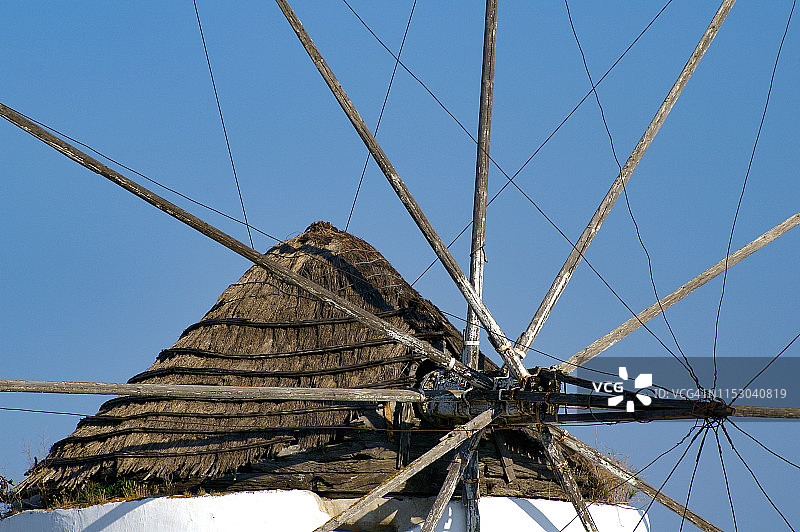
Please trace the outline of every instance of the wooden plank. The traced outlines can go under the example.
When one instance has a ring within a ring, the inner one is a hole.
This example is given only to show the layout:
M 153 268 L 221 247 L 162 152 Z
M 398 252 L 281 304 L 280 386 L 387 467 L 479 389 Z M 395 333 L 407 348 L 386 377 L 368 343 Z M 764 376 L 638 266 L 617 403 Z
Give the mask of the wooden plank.
M 800 224 L 800 212 L 779 224 L 720 261 L 657 302 L 572 356 L 566 361 L 554 368 L 569 374 L 622 339 L 691 293 L 698 288 L 795 227 Z
M 88 169 L 104 177 L 171 216 L 205 235 L 292 285 L 300 287 L 312 296 L 322 300 L 380 334 L 387 336 L 410 348 L 414 352 L 422 354 L 437 364 L 450 370 L 481 388 L 492 388 L 491 380 L 417 338 L 321 286 L 289 269 L 191 214 L 139 184 L 110 168 L 36 124 L 23 115 L 0 103 L 0 115 L 4 118 Z
M 286 0 L 275 0 L 336 99 L 401 201 L 466 300 L 486 329 L 491 343 L 507 364 L 512 375 L 518 378 L 530 375 L 512 345 L 478 295 L 445 244 L 438 235 L 360 115 L 308 34 Z
M 450 501 L 464 470 L 465 463 L 476 450 L 484 431 L 480 431 L 466 442 L 462 444 L 462 448 L 455 454 L 448 467 L 446 478 L 423 524 L 420 532 L 432 532 L 440 520 L 447 505 Z
M 54 381 L 0 380 L 0 392 L 25 392 L 106 395 L 157 396 L 197 399 L 255 399 L 332 401 L 353 402 L 378 402 L 385 401 L 412 402 L 425 401 L 425 394 L 410 390 L 357 389 L 351 388 L 301 388 L 192 385 L 138 384 Z
M 482 297 L 483 275 L 485 260 L 485 237 L 490 145 L 495 63 L 498 4 L 498 0 L 486 0 L 483 56 L 476 164 L 476 171 L 470 259 L 470 281 L 479 297 Z M 467 325 L 464 335 L 464 344 L 461 361 L 474 369 L 478 369 L 479 355 L 480 321 L 468 305 L 467 314 Z
M 540 428 L 539 432 L 542 445 L 552 466 L 554 473 L 567 494 L 574 507 L 578 517 L 587 532 L 598 532 L 597 526 L 581 493 L 567 461 L 553 437 L 549 427 L 545 425 Z
M 503 469 L 504 475 L 508 484 L 512 484 L 516 482 L 516 476 L 514 470 L 514 464 L 506 445 L 504 437 L 500 431 L 494 431 L 492 434 L 494 442 L 498 452 Z
M 626 184 L 658 132 L 682 91 L 688 82 L 734 4 L 736 0 L 724 0 L 685 66 L 613 184 L 567 258 L 528 326 L 516 342 L 515 347 L 524 355 L 543 326 L 558 299 L 565 289 L 584 254 L 610 212 L 612 207 L 623 191 Z
M 722 532 L 722 530 L 643 480 L 628 470 L 626 466 L 600 452 L 562 429 L 552 425 L 548 425 L 556 440 L 563 446 L 583 456 L 606 470 L 635 489 L 656 500 L 664 506 L 692 523 L 705 532 Z
M 497 410 L 493 408 L 484 412 L 467 423 L 458 427 L 443 437 L 439 444 L 415 460 L 406 468 L 398 472 L 382 483 L 346 510 L 313 531 L 315 532 L 331 532 L 343 524 L 360 517 L 374 501 L 397 487 L 445 454 L 458 446 L 477 431 L 481 430 L 490 424 L 497 415 Z

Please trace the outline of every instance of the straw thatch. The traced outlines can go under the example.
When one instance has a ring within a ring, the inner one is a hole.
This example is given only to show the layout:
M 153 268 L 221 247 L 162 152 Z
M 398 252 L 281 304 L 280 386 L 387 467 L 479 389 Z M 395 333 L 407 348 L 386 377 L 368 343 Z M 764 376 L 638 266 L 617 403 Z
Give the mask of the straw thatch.
M 367 492 L 392 470 L 433 446 L 442 432 L 393 434 L 385 429 L 425 427 L 410 409 L 380 405 L 333 405 L 316 402 L 284 401 L 179 400 L 165 397 L 119 397 L 106 402 L 96 415 L 82 419 L 74 433 L 54 445 L 48 457 L 31 470 L 17 490 L 21 494 L 70 492 L 91 482 L 109 484 L 126 479 L 176 486 L 209 486 L 215 489 L 301 488 L 345 496 Z M 256 266 L 226 290 L 202 320 L 186 329 L 172 347 L 161 352 L 154 365 L 128 382 L 250 386 L 395 388 L 413 386 L 432 365 L 399 344 L 372 331 Z M 384 258 L 367 243 L 324 222 L 317 222 L 301 235 L 271 249 L 268 254 L 278 262 L 453 355 L 461 351 L 461 336 L 440 311 L 408 285 Z M 563 497 L 542 459 L 525 444 L 515 451 L 518 471 L 527 466 L 528 478 L 509 495 Z M 503 477 L 499 453 L 487 443 L 481 457 L 490 460 L 483 483 Z M 441 466 L 407 486 L 406 492 L 435 493 Z M 506 493 L 497 482 L 496 494 Z

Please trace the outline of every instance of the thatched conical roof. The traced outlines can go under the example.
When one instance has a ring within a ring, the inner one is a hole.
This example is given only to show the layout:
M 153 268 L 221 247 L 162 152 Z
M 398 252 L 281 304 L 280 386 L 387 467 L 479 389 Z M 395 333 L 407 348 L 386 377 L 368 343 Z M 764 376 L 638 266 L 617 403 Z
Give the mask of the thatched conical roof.
M 96 415 L 82 419 L 73 434 L 55 444 L 46 458 L 31 470 L 16 490 L 22 496 L 71 493 L 94 483 L 109 485 L 130 480 L 156 487 L 156 492 L 169 493 L 196 487 L 215 490 L 308 489 L 332 497 L 353 497 L 366 493 L 395 470 L 435 445 L 444 432 L 416 416 L 412 408 L 380 404 L 335 405 L 311 401 L 219 400 L 121 396 L 105 402 Z M 235 283 L 229 286 L 200 321 L 188 327 L 173 346 L 161 352 L 152 367 L 128 380 L 135 383 L 228 385 L 243 386 L 399 388 L 418 386 L 420 377 L 435 366 L 400 344 L 373 331 L 259 267 L 252 267 Z M 420 296 L 371 245 L 324 222 L 316 222 L 301 235 L 274 247 L 268 253 L 272 259 L 457 357 L 461 350 L 461 335 L 434 305 Z M 505 430 L 505 444 L 514 461 L 515 481 L 499 448 L 487 438 L 480 446 L 482 492 L 490 495 L 565 498 L 535 441 L 521 431 Z M 447 467 L 444 462 L 411 479 L 402 489 L 404 495 L 435 495 Z M 591 492 L 596 476 L 582 475 L 584 487 Z M 480 359 L 486 369 L 497 369 L 488 359 Z
M 401 387 L 415 385 L 415 373 L 422 360 L 401 345 L 370 330 L 327 305 L 254 266 L 224 292 L 202 320 L 188 327 L 173 346 L 161 352 L 152 367 L 128 380 L 132 383 L 307 387 Z M 352 407 L 338 407 L 309 402 L 242 401 L 120 397 L 104 403 L 97 415 L 82 419 L 74 433 L 54 445 L 48 457 L 30 472 L 20 488 L 48 485 L 64 489 L 74 489 L 89 480 L 128 477 L 178 480 L 221 475 L 292 445 L 308 448 L 326 443 L 352 416 Z M 457 352 L 461 349 L 459 333 L 437 309 L 410 287 L 378 251 L 362 240 L 319 221 L 301 235 L 279 245 L 267 252 L 273 259 L 411 333 Z

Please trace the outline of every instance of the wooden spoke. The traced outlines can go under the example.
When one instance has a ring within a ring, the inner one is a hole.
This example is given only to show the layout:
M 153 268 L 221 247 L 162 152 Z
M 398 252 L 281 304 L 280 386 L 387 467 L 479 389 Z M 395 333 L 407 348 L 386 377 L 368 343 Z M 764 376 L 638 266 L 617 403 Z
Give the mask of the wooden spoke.
M 298 287 L 352 317 L 361 323 L 384 336 L 394 339 L 416 352 L 424 355 L 439 365 L 449 369 L 481 388 L 491 387 L 491 380 L 424 342 L 312 281 L 301 276 L 179 207 L 105 165 L 56 136 L 35 124 L 19 113 L 0 103 L 0 116 L 6 119 L 88 169 L 106 178 L 166 213 L 272 273 L 284 281 Z
M 611 209 L 659 130 L 714 38 L 736 0 L 724 0 L 679 76 L 619 174 L 566 260 L 525 331 L 516 342 L 515 347 L 524 355 L 538 334 L 560 296 L 564 291 L 583 255 L 609 214 Z
M 371 132 L 286 0 L 276 0 L 284 15 L 345 113 L 403 204 L 423 234 L 474 312 L 487 331 L 491 343 L 506 363 L 512 375 L 518 378 L 530 375 L 516 352 L 466 276 L 417 203 Z
M 733 410 L 729 417 L 747 417 L 770 418 L 776 419 L 783 418 L 800 419 L 800 408 L 767 407 L 759 406 L 733 405 L 729 407 Z
M 465 457 L 465 462 L 464 471 L 462 477 L 462 500 L 465 511 L 465 528 L 466 532 L 479 532 L 480 528 L 480 517 L 478 505 L 480 496 L 479 473 L 479 459 L 477 450 Z
M 445 509 L 450 501 L 471 454 L 473 454 L 479 443 L 484 431 L 479 431 L 476 435 L 472 436 L 468 441 L 463 444 L 450 462 L 445 480 L 428 514 L 420 532 L 432 532 L 442 516 Z
M 475 188 L 473 211 L 472 236 L 470 258 L 470 281 L 479 297 L 482 297 L 484 264 L 485 260 L 485 237 L 490 145 L 495 62 L 498 4 L 498 0 L 486 0 L 486 6 L 482 74 L 479 117 Z M 479 357 L 480 321 L 469 306 L 467 312 L 467 325 L 464 335 L 464 344 L 461 362 L 477 370 Z
M 388 401 L 405 402 L 420 402 L 426 400 L 426 395 L 413 390 L 395 390 L 336 388 L 249 387 L 205 385 L 137 384 L 85 382 L 10 380 L 0 380 L 0 392 L 24 392 L 103 395 L 154 396 L 195 399 L 212 399 L 251 400 L 255 399 L 276 400 L 304 400 L 375 403 Z
M 386 480 L 347 509 L 318 528 L 313 532 L 330 532 L 343 524 L 361 516 L 374 501 L 391 491 L 396 489 L 410 478 L 451 450 L 457 447 L 466 440 L 490 424 L 497 415 L 498 409 L 490 408 L 463 425 L 459 426 L 442 438 L 441 442 L 415 460 L 405 468 Z
M 797 213 L 714 265 L 670 294 L 661 299 L 635 316 L 556 367 L 560 371 L 570 373 L 619 341 L 659 314 L 723 272 L 800 224 L 800 213 Z
M 549 427 L 545 425 L 540 428 L 540 440 L 551 464 L 552 469 L 559 482 L 570 499 L 581 522 L 586 532 L 598 532 L 597 526 L 581 493 L 567 461 L 562 452 L 561 449 L 554 439 Z
M 585 457 L 594 463 L 604 468 L 610 473 L 626 483 L 633 488 L 640 491 L 653 498 L 667 508 L 694 524 L 703 531 L 710 532 L 722 532 L 722 530 L 643 480 L 627 469 L 627 467 L 597 450 L 557 426 L 548 425 L 555 439 L 563 446 Z

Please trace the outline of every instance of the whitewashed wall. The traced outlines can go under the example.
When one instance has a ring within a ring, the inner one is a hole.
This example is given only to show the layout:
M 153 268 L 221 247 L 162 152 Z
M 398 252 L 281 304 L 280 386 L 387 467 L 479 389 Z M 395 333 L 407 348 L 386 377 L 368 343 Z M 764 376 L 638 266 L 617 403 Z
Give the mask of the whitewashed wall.
M 330 516 L 322 510 L 320 499 L 312 492 L 296 490 L 292 491 L 268 491 L 236 493 L 218 496 L 151 498 L 133 501 L 109 503 L 78 509 L 59 509 L 47 511 L 28 511 L 0 520 L 0 532 L 120 532 L 139 531 L 182 532 L 188 530 L 200 532 L 222 531 L 309 532 L 326 521 Z M 481 532 L 508 532 L 521 530 L 532 532 L 557 532 L 569 522 L 573 522 L 562 532 L 584 532 L 570 503 L 535 499 L 517 499 L 498 497 L 487 497 L 480 500 Z M 647 520 L 634 529 L 641 515 L 637 509 L 626 506 L 591 506 L 591 512 L 601 532 L 646 532 L 650 530 Z M 436 531 L 459 532 L 464 531 L 463 508 L 459 502 L 453 502 L 448 507 Z M 408 532 L 418 532 L 420 527 L 416 526 Z

